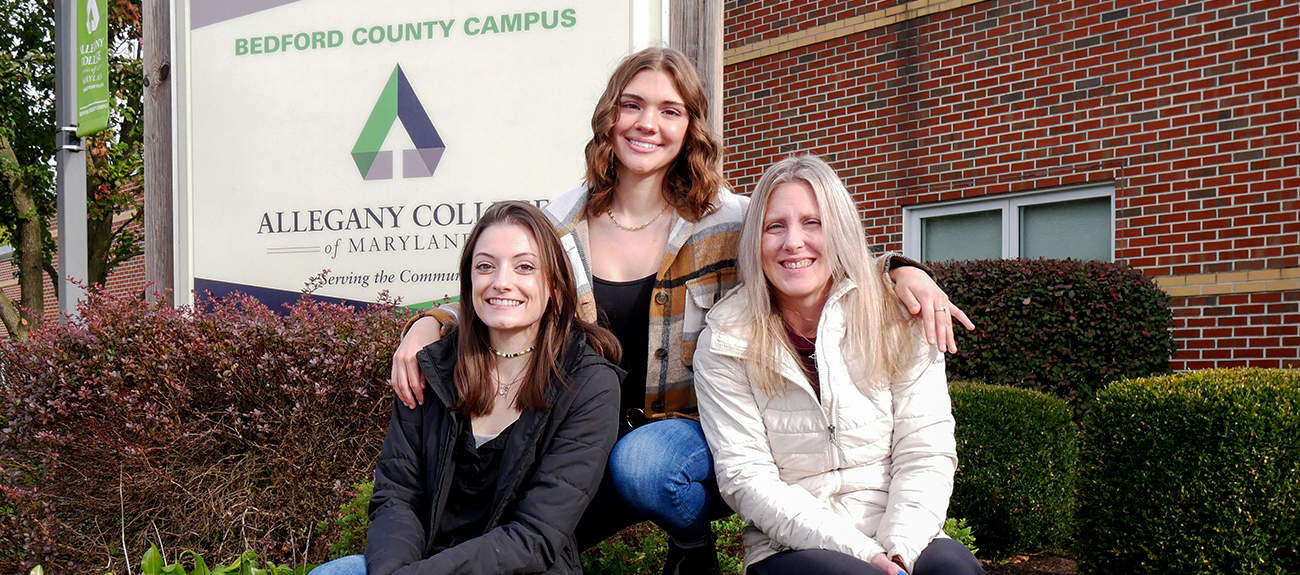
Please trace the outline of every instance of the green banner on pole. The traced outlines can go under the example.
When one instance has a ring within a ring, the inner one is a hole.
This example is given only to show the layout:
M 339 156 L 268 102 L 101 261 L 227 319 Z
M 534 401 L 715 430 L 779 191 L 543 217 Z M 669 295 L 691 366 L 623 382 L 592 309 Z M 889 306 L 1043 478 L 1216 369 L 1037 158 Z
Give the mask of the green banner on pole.
M 81 137 L 104 130 L 108 125 L 110 109 L 110 93 L 108 85 L 108 60 L 107 11 L 106 0 L 77 0 L 78 19 L 77 40 L 77 91 L 78 117 L 77 136 Z

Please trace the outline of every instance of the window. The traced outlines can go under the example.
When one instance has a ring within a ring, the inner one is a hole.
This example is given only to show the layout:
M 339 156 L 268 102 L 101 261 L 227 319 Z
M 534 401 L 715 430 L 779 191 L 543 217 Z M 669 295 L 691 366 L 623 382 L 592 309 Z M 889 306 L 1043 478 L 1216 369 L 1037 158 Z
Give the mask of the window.
M 1097 186 L 1002 196 L 996 198 L 964 200 L 904 208 L 903 242 L 905 255 L 924 262 L 958 259 L 1029 258 L 1071 258 L 1112 262 L 1114 250 L 1114 184 Z

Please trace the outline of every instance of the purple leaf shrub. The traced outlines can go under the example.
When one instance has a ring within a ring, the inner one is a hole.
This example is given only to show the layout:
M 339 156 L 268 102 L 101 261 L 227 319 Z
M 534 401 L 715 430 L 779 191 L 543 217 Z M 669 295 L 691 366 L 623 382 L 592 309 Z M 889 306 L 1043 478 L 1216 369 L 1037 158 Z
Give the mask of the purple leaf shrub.
M 165 550 L 192 549 L 215 559 L 236 557 L 247 548 L 281 564 L 323 561 L 331 534 L 313 530 L 348 498 L 343 487 L 370 476 L 385 429 L 391 402 L 387 381 L 391 356 L 406 312 L 392 302 L 361 308 L 319 302 L 306 296 L 279 315 L 250 297 L 236 296 L 176 309 L 103 293 L 91 293 L 77 320 L 67 325 L 47 324 L 26 340 L 0 345 L 0 572 L 25 572 L 35 563 L 59 571 L 127 572 L 122 545 L 132 554 L 160 540 Z

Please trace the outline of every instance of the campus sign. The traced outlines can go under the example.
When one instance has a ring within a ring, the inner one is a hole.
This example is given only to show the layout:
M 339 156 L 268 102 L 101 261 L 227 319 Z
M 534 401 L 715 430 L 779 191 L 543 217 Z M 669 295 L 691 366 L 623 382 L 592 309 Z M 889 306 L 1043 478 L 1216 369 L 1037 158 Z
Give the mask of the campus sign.
M 110 91 L 108 85 L 109 64 L 108 59 L 107 11 L 106 0 L 77 0 L 76 5 L 78 26 L 76 31 L 77 45 L 76 65 L 77 97 L 77 137 L 85 136 L 104 130 L 108 124 L 110 113 Z
M 191 289 L 221 294 L 242 290 L 273 304 L 293 298 L 315 277 L 319 295 L 356 301 L 375 301 L 384 290 L 411 306 L 458 295 L 458 258 L 472 225 L 491 202 L 515 198 L 543 206 L 554 196 L 579 184 L 584 173 L 583 148 L 590 135 L 590 115 L 613 67 L 629 52 L 664 40 L 660 0 L 473 0 L 358 2 L 351 0 L 184 0 L 177 6 L 176 99 L 178 301 L 186 302 Z

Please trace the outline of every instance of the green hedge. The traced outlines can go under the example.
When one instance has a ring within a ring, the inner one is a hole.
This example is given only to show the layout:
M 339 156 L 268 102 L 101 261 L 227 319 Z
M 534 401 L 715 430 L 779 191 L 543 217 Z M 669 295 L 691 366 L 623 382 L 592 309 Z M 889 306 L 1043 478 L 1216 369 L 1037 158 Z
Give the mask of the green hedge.
M 1079 549 L 1081 568 L 1088 573 L 1300 573 L 1300 419 L 1300 371 L 1243 369 L 1206 371 L 1118 383 L 1101 393 L 1087 416 L 1082 457 Z
M 1168 296 L 1139 271 L 1120 264 L 1071 260 L 1009 260 L 948 261 L 933 266 L 937 281 L 949 295 L 977 324 L 975 333 L 958 333 L 960 352 L 951 356 L 947 369 L 950 378 L 1021 387 L 1045 392 L 1065 398 L 1081 413 L 1096 390 L 1115 380 L 1169 373 L 1169 361 L 1176 348 L 1171 334 L 1172 314 L 1167 305 Z
M 951 387 L 959 463 L 948 516 L 965 518 L 975 530 L 983 558 L 996 559 L 1024 553 L 1062 552 L 1071 547 L 1076 473 L 1078 459 L 1077 432 L 1069 406 L 1062 400 L 1041 393 L 1008 387 L 955 382 Z

